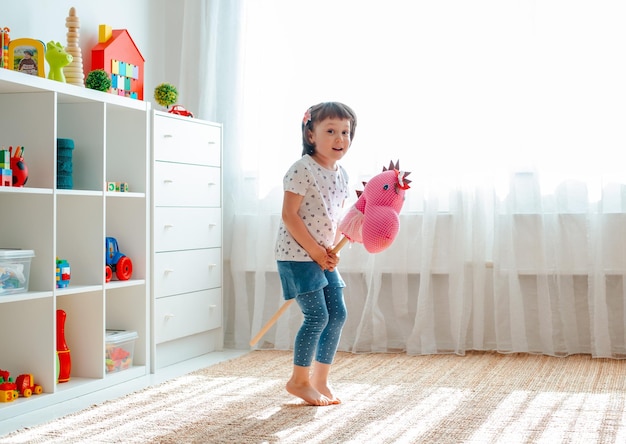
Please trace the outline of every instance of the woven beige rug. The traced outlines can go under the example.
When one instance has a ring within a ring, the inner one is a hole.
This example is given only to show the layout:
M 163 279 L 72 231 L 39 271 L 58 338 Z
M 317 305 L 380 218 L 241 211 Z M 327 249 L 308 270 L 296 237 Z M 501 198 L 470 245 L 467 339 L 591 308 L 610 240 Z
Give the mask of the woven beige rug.
M 454 355 L 410 356 L 403 354 L 338 354 L 332 373 L 334 387 L 344 403 L 326 407 L 304 406 L 284 391 L 284 384 L 291 371 L 291 352 L 255 351 L 246 355 L 65 417 L 51 423 L 16 432 L 1 438 L 0 443 L 416 443 L 626 443 L 626 394 L 624 382 L 624 361 L 599 359 L 582 356 L 559 358 L 533 355 L 472 352 L 463 357 Z

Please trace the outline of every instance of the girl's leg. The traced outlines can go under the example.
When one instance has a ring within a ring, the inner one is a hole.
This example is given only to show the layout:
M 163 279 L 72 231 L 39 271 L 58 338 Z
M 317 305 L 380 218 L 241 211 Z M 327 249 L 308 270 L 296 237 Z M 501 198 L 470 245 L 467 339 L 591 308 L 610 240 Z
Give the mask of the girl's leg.
M 319 344 L 317 348 L 316 361 L 325 364 L 332 364 L 340 341 L 341 333 L 347 317 L 347 312 L 343 296 L 343 288 L 339 287 L 324 287 L 324 293 L 325 303 L 328 315 L 328 320 L 325 327 L 320 336 Z
M 325 287 L 324 292 L 325 300 L 329 318 L 328 322 L 321 335 L 317 350 L 316 360 L 311 379 L 311 384 L 322 394 L 332 401 L 330 403 L 339 403 L 340 401 L 334 394 L 328 382 L 328 375 L 338 347 L 342 329 L 346 321 L 347 313 L 343 296 L 343 289 L 340 287 Z
M 328 312 L 326 306 L 326 302 L 323 290 L 297 295 L 296 299 L 304 316 L 304 321 L 296 336 L 294 347 L 294 366 L 292 376 L 286 386 L 287 391 L 293 395 L 299 397 L 309 404 L 321 406 L 330 404 L 330 400 L 311 385 L 309 370 L 321 335 L 328 322 Z

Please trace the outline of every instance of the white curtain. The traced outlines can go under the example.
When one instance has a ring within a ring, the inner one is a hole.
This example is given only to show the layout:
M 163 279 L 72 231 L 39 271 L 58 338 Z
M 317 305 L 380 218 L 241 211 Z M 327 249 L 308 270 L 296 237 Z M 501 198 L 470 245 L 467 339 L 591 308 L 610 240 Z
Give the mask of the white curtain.
M 626 174 L 618 153 L 626 146 L 626 58 L 622 57 L 626 31 L 626 7 L 619 1 L 452 0 L 433 2 L 330 0 L 244 0 L 237 2 L 208 2 L 223 7 L 206 20 L 214 27 L 198 53 L 214 67 L 214 79 L 197 79 L 213 90 L 205 99 L 215 114 L 203 116 L 224 122 L 225 257 L 231 274 L 226 276 L 226 345 L 243 348 L 283 302 L 273 256 L 281 202 L 283 173 L 300 156 L 300 121 L 305 108 L 320 101 L 339 100 L 353 106 L 359 118 L 355 140 L 344 161 L 355 189 L 393 160 L 398 160 L 413 180 L 401 217 L 401 230 L 391 248 L 373 256 L 356 244 L 343 249 L 340 269 L 348 285 L 345 294 L 349 315 L 339 349 L 357 352 L 462 353 L 469 349 L 566 355 L 576 353 L 615 358 L 626 357 L 626 223 Z M 263 348 L 290 349 L 301 318 L 295 303 L 257 345 Z M 201 2 L 187 1 L 186 8 L 198 7 Z

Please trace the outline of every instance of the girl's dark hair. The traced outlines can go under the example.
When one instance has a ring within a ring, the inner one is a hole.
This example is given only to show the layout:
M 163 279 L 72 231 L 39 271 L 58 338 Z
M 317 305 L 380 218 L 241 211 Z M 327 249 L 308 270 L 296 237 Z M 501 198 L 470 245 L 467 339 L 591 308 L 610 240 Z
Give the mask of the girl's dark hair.
M 350 107 L 340 102 L 322 102 L 308 109 L 302 122 L 302 131 L 303 149 L 302 154 L 303 156 L 307 154 L 312 155 L 315 153 L 315 146 L 309 142 L 308 132 L 313 131 L 314 125 L 323 120 L 328 118 L 339 119 L 348 119 L 350 122 L 350 143 L 353 140 L 357 123 L 356 115 Z

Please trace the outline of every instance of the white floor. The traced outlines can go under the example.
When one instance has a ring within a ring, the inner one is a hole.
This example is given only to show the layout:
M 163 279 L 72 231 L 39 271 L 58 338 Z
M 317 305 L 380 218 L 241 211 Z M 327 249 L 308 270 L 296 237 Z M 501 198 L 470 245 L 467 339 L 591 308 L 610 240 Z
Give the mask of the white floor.
M 157 370 L 157 374 L 152 374 L 96 392 L 48 407 L 40 409 L 0 422 L 0 437 L 16 430 L 48 422 L 60 417 L 89 407 L 95 404 L 101 403 L 165 381 L 220 362 L 238 357 L 248 352 L 247 350 L 223 350 L 225 351 L 214 352 Z

